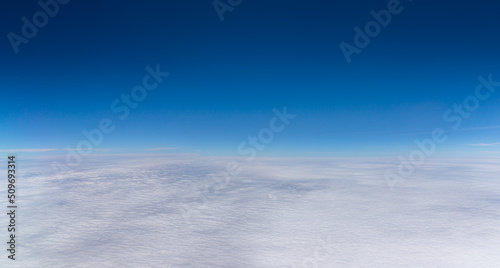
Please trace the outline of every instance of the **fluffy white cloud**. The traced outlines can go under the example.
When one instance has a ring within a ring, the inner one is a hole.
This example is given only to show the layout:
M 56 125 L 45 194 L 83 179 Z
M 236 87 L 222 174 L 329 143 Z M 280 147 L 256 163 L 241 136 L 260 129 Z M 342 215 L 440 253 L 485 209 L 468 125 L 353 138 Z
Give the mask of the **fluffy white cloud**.
M 269 158 L 247 163 L 242 158 L 242 173 L 229 179 L 218 176 L 229 159 L 188 156 L 163 157 L 101 156 L 95 155 L 74 171 L 59 177 L 53 176 L 48 159 L 25 162 L 19 158 L 19 202 L 18 261 L 12 262 L 4 256 L 0 260 L 1 267 L 259 267 L 500 267 L 500 256 L 496 253 L 500 247 L 500 192 L 498 159 L 435 159 L 416 171 L 415 176 L 398 185 L 395 191 L 391 191 L 382 174 L 398 164 L 390 159 L 310 158 L 301 159 Z M 0 234 L 6 242 L 6 228 Z M 1 187 L 0 196 L 5 196 L 5 187 Z

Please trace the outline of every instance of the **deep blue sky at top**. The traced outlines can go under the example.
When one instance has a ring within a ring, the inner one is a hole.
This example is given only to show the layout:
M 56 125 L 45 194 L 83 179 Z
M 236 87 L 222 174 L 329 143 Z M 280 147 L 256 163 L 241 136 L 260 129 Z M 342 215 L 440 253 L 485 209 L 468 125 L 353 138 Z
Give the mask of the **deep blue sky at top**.
M 30 19 L 40 8 L 36 1 L 19 0 L 3 2 L 0 14 L 1 43 L 0 58 L 0 149 L 29 148 L 62 148 L 75 145 L 83 137 L 80 130 L 95 128 L 102 117 L 117 118 L 110 110 L 110 103 L 141 83 L 147 65 L 158 64 L 171 75 L 155 90 L 124 121 L 114 120 L 117 130 L 105 138 L 101 148 L 128 148 L 136 150 L 155 147 L 178 147 L 181 152 L 199 151 L 209 154 L 235 154 L 237 145 L 267 125 L 274 108 L 288 107 L 288 112 L 298 115 L 283 132 L 278 134 L 262 155 L 295 155 L 321 153 L 336 155 L 359 155 L 409 151 L 415 138 L 425 138 L 434 127 L 450 128 L 442 118 L 443 112 L 473 93 L 477 83 L 477 76 L 492 74 L 493 80 L 500 81 L 499 3 L 495 1 L 400 1 L 403 9 L 359 55 L 354 54 L 349 65 L 339 49 L 339 42 L 353 43 L 355 25 L 361 28 L 372 19 L 369 11 L 385 9 L 389 1 L 332 1 L 320 0 L 279 1 L 245 0 L 231 12 L 226 12 L 221 23 L 210 0 L 156 1 L 73 1 L 61 7 L 59 13 L 26 44 L 20 45 L 18 55 L 14 52 L 6 36 L 10 32 L 20 34 L 23 15 Z M 500 129 L 494 128 L 479 130 L 470 128 L 499 126 L 499 92 L 495 92 L 457 131 L 450 133 L 450 141 L 441 147 L 443 151 L 460 152 L 479 149 L 468 144 L 500 142 Z

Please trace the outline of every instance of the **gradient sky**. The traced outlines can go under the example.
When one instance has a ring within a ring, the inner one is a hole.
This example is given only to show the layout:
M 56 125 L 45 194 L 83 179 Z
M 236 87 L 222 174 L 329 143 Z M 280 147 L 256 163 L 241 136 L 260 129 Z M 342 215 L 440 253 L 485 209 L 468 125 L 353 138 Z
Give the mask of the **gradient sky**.
M 369 11 L 386 9 L 388 1 L 244 1 L 220 20 L 211 1 L 72 1 L 60 7 L 59 12 L 26 44 L 21 44 L 16 55 L 7 37 L 9 31 L 20 35 L 23 15 L 30 19 L 40 8 L 36 0 L 3 3 L 0 13 L 0 26 L 3 37 L 0 60 L 0 150 L 51 148 L 61 150 L 83 139 L 82 130 L 96 128 L 103 117 L 112 118 L 116 128 L 98 148 L 119 152 L 140 152 L 147 148 L 174 147 L 173 152 L 197 152 L 209 155 L 237 155 L 237 145 L 266 126 L 273 116 L 272 109 L 285 107 L 297 116 L 260 155 L 356 156 L 405 154 L 414 148 L 413 140 L 427 138 L 435 127 L 451 130 L 451 124 L 443 121 L 443 113 L 473 93 L 478 83 L 477 77 L 492 74 L 494 81 L 500 81 L 500 39 L 498 35 L 500 3 L 492 1 L 401 1 L 402 12 L 393 16 L 389 25 L 359 54 L 352 55 L 352 62 L 348 65 L 339 47 L 340 42 L 353 43 L 355 26 L 362 28 L 372 19 Z M 495 92 L 456 131 L 449 131 L 449 139 L 437 151 L 457 155 L 500 151 L 495 143 L 500 142 L 499 102 L 500 92 Z M 110 104 L 142 81 L 148 67 L 158 64 L 171 75 L 122 121 L 110 110 Z

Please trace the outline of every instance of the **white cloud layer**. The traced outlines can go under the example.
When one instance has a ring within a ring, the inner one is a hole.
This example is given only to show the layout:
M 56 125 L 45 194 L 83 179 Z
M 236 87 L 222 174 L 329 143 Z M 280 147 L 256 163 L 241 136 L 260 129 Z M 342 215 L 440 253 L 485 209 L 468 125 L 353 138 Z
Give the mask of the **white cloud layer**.
M 168 150 L 174 150 L 178 148 L 174 147 L 155 147 L 157 148 L 152 148 L 144 149 L 144 151 L 153 151 Z
M 496 142 L 494 143 L 487 143 L 473 144 L 469 144 L 472 146 L 500 146 L 500 142 Z
M 44 149 L 14 149 L 0 150 L 0 153 L 10 153 L 25 152 L 29 153 L 36 152 L 42 152 L 55 151 L 58 149 L 51 149 L 48 148 Z
M 51 175 L 50 160 L 25 161 L 17 159 L 21 175 L 18 183 L 19 197 L 18 261 L 7 260 L 5 250 L 0 260 L 0 267 L 208 267 L 412 267 L 500 267 L 500 191 L 498 158 L 480 159 L 433 159 L 392 192 L 382 175 L 386 169 L 395 169 L 398 163 L 392 159 L 372 159 L 324 158 L 288 159 L 284 158 L 262 159 L 242 165 L 244 170 L 227 184 L 214 183 L 213 177 L 224 170 L 227 159 L 190 156 L 162 157 L 94 156 L 74 171 L 59 177 Z M 1 228 L 0 237 L 6 242 L 6 228 Z M 6 187 L 1 187 L 0 196 L 6 196 Z M 5 227 L 6 214 L 0 218 Z

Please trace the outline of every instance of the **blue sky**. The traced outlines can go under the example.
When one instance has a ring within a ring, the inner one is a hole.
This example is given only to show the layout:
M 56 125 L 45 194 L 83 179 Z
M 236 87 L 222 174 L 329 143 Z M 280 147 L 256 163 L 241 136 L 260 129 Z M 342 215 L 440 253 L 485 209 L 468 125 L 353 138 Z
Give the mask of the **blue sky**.
M 491 94 L 455 131 L 451 131 L 451 124 L 443 120 L 443 113 L 472 94 L 479 83 L 476 77 L 492 75 L 494 81 L 500 81 L 498 19 L 499 4 L 488 1 L 465 2 L 401 1 L 402 12 L 392 15 L 391 22 L 358 54 L 353 54 L 348 64 L 338 45 L 342 42 L 353 44 L 354 27 L 364 28 L 365 24 L 374 20 L 369 11 L 387 9 L 388 1 L 285 1 L 273 2 L 257 0 L 242 2 L 220 20 L 211 1 L 142 1 L 138 2 L 108 1 L 73 1 L 61 6 L 59 12 L 26 44 L 21 44 L 16 54 L 7 37 L 9 31 L 20 35 L 23 15 L 30 19 L 41 9 L 36 0 L 4 4 L 0 18 L 3 40 L 1 59 L 0 151 L 5 152 L 14 149 L 58 149 L 47 153 L 57 153 L 68 146 L 73 147 L 84 138 L 81 130 L 96 128 L 103 118 L 111 118 L 116 127 L 96 149 L 110 149 L 115 152 L 141 152 L 149 148 L 177 148 L 163 151 L 212 155 L 237 155 L 237 145 L 267 126 L 275 108 L 280 110 L 284 107 L 297 116 L 260 154 L 264 156 L 353 156 L 396 155 L 412 150 L 414 140 L 427 138 L 436 126 L 449 131 L 449 140 L 438 148 L 441 153 L 470 155 L 495 150 L 500 132 L 498 92 Z M 171 74 L 121 121 L 110 109 L 111 103 L 140 83 L 147 72 L 144 67 L 157 65 Z

